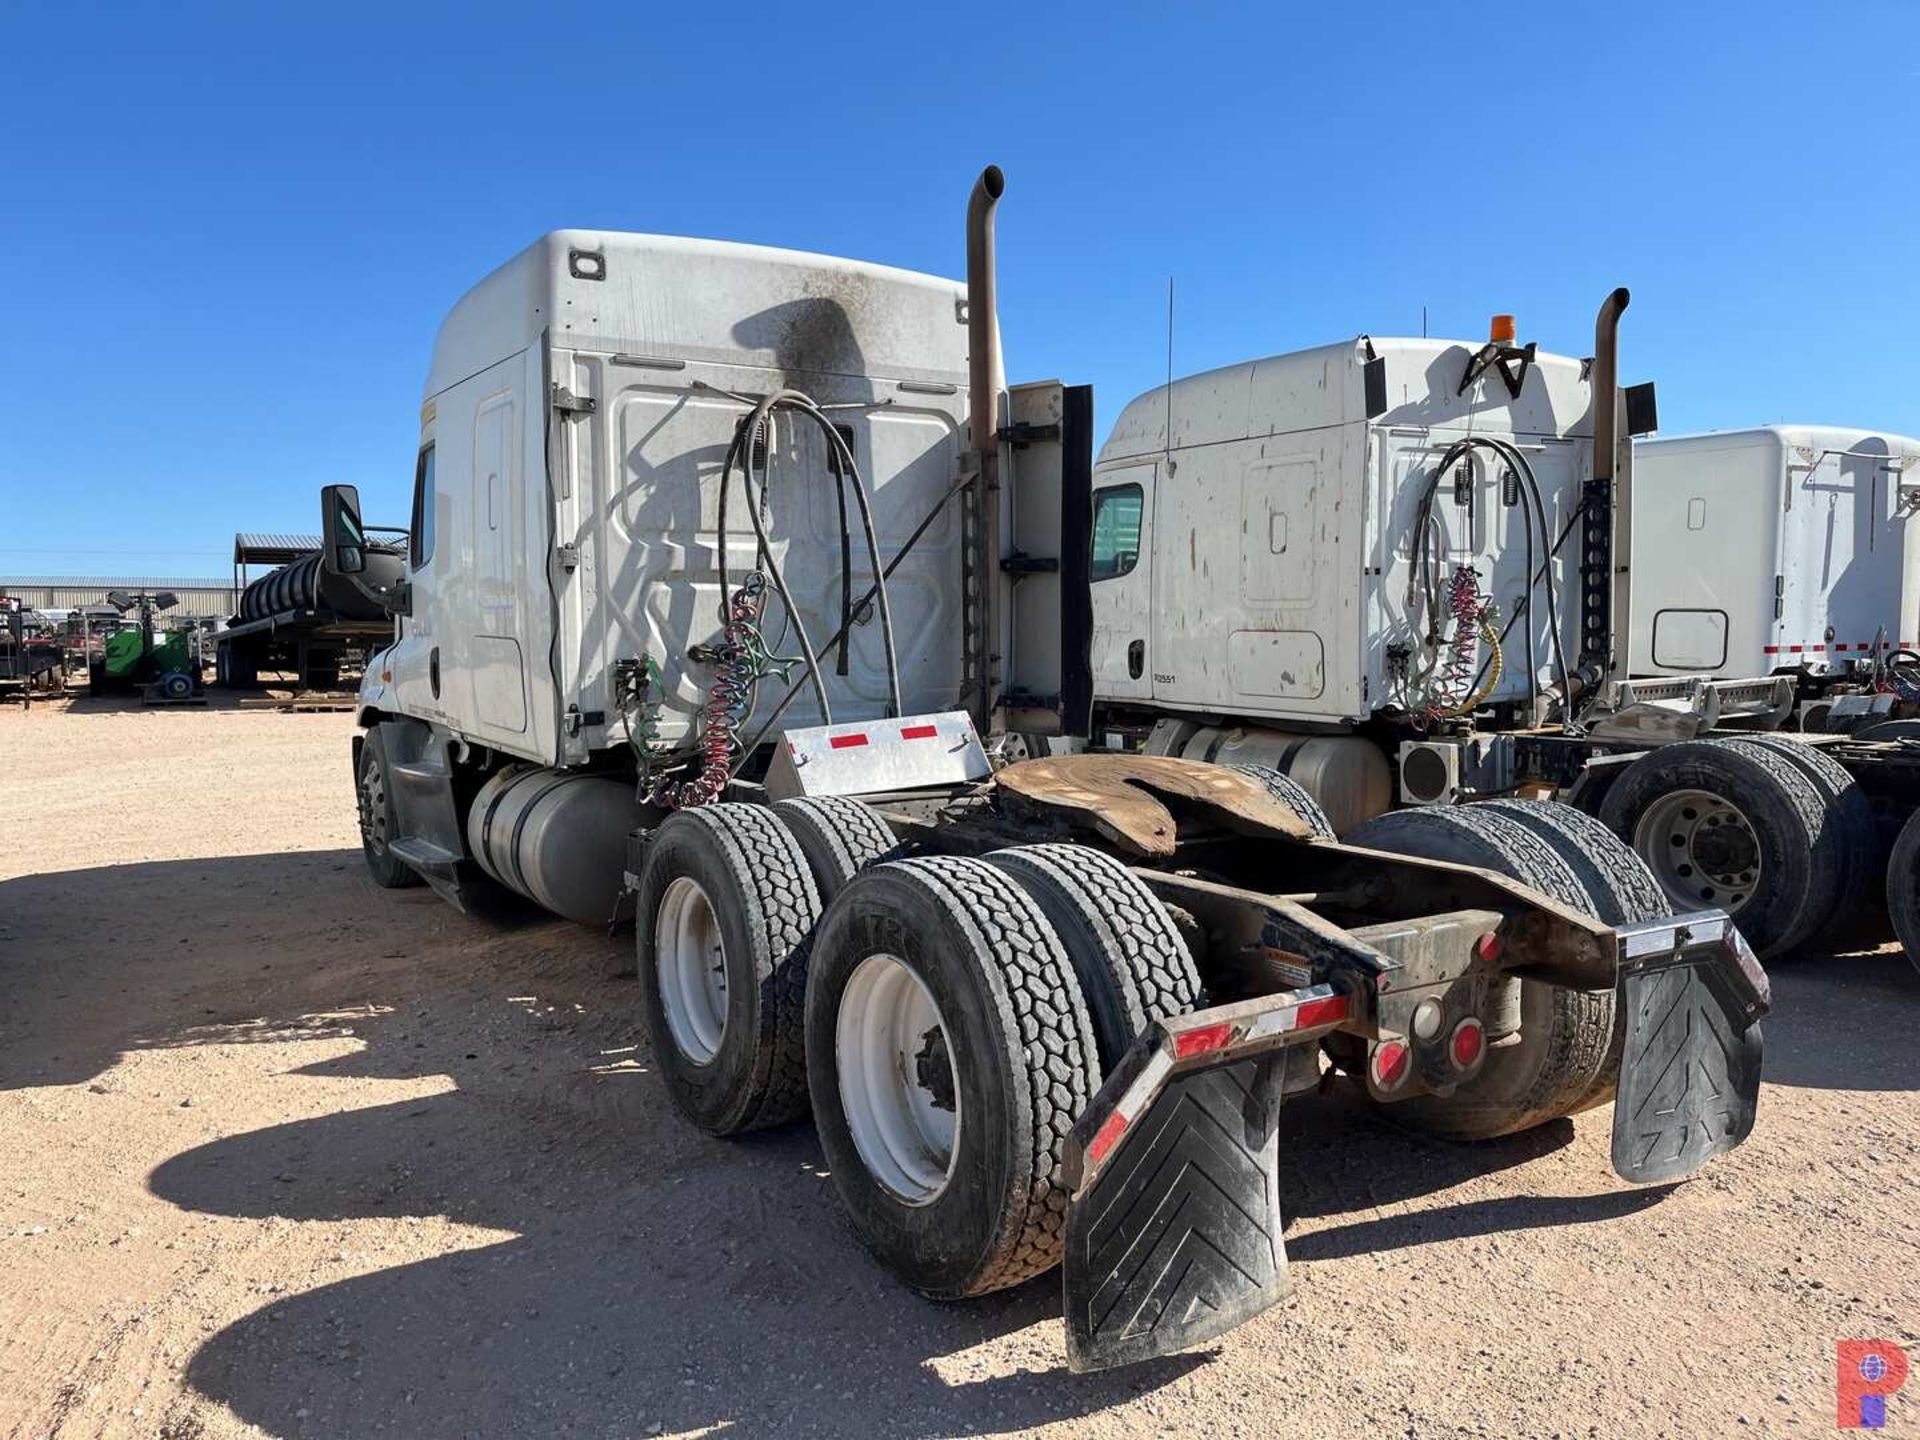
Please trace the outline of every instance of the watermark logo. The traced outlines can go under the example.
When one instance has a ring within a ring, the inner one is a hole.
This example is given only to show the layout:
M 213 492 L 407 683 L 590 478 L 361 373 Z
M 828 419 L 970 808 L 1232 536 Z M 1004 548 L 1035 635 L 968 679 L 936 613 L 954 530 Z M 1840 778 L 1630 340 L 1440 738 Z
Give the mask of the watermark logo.
M 1903 1347 L 1895 1342 L 1877 1339 L 1838 1340 L 1836 1369 L 1837 1427 L 1845 1429 L 1881 1429 L 1887 1425 L 1887 1398 L 1900 1390 L 1909 1376 L 1909 1361 Z

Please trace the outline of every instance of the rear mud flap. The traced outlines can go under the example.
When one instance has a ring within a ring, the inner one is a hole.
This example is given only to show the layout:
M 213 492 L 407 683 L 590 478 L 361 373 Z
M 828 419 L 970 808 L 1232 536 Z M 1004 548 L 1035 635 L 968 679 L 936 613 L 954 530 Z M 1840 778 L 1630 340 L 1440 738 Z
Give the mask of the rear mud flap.
M 1754 1127 L 1760 1081 L 1762 1046 L 1759 1016 L 1767 1007 L 1765 982 L 1740 936 L 1722 919 L 1728 939 L 1715 949 L 1687 949 L 1683 927 L 1679 945 L 1669 952 L 1631 957 L 1621 967 L 1622 1003 L 1626 1028 L 1614 1110 L 1612 1156 L 1616 1171 L 1626 1180 L 1643 1183 L 1671 1180 L 1692 1172 L 1707 1160 L 1740 1144 Z
M 1277 1189 L 1277 1128 L 1284 1055 L 1276 1055 L 1173 1076 L 1068 1210 L 1063 1273 L 1068 1359 L 1073 1371 L 1087 1371 L 1166 1355 L 1219 1337 L 1290 1294 Z

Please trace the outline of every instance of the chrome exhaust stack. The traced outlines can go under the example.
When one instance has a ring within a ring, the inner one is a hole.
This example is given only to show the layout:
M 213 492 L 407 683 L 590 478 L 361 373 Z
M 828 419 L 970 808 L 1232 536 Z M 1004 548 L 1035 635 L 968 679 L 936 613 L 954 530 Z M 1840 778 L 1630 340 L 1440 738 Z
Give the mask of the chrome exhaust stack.
M 979 175 L 969 199 L 966 223 L 966 258 L 969 388 L 969 446 L 975 470 L 963 509 L 962 590 L 964 701 L 981 735 L 990 733 L 998 716 L 994 659 L 998 650 L 999 522 L 999 399 L 1004 373 L 997 309 L 995 212 L 1004 188 L 1003 172 L 990 164 Z
M 1628 583 L 1616 560 L 1627 555 L 1631 518 L 1619 489 L 1619 449 L 1618 331 L 1620 318 L 1630 302 L 1629 290 L 1619 286 L 1605 298 L 1596 318 L 1595 350 L 1590 373 L 1593 421 L 1593 465 L 1583 498 L 1578 659 L 1573 695 L 1566 696 L 1569 706 L 1616 671 L 1615 639 L 1626 619 Z M 1624 535 L 1619 526 L 1623 520 L 1630 527 Z
M 1618 329 L 1621 316 L 1630 303 L 1630 293 L 1626 287 L 1618 287 L 1607 296 L 1596 317 L 1595 348 L 1591 376 L 1594 411 L 1594 479 L 1612 481 L 1617 462 L 1618 424 Z

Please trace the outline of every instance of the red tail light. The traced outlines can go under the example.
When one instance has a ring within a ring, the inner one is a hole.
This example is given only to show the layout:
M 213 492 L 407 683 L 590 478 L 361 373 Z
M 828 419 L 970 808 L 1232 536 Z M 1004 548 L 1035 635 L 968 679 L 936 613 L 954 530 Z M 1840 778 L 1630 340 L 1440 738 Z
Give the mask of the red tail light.
M 1382 1090 L 1396 1089 L 1411 1073 L 1411 1056 L 1407 1046 L 1400 1041 L 1388 1040 L 1380 1043 L 1374 1048 L 1370 1062 L 1372 1077 L 1376 1087 Z
M 1461 1021 L 1455 1028 L 1450 1043 L 1451 1059 L 1457 1068 L 1464 1071 L 1473 1069 L 1485 1055 L 1486 1043 L 1484 1028 L 1478 1020 L 1470 1017 Z

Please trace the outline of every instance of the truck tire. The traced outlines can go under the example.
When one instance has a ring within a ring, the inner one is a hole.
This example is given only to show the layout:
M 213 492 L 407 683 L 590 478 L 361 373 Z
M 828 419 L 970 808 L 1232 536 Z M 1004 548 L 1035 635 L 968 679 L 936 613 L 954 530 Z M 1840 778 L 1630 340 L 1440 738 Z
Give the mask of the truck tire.
M 1262 784 L 1271 797 L 1292 809 L 1295 814 L 1307 824 L 1315 836 L 1330 840 L 1335 838 L 1335 830 L 1321 805 L 1302 785 L 1272 767 L 1252 763 L 1232 764 L 1229 768 Z
M 1822 792 L 1778 749 L 1746 739 L 1714 738 L 1664 746 L 1632 763 L 1606 795 L 1600 818 L 1646 861 L 1680 912 L 1707 907 L 1726 909 L 1761 959 L 1787 952 L 1830 923 L 1841 899 L 1845 863 L 1840 826 L 1833 824 Z
M 1384 1114 L 1415 1129 L 1449 1139 L 1474 1140 L 1515 1133 L 1574 1112 L 1610 1082 L 1616 996 L 1612 991 L 1588 992 L 1517 977 L 1506 983 L 1518 986 L 1520 1025 L 1516 1042 L 1493 1045 L 1481 1070 L 1447 1096 L 1427 1095 L 1379 1104 Z M 1351 845 L 1478 866 L 1512 878 L 1570 906 L 1595 914 L 1599 906 L 1561 852 L 1562 840 L 1546 841 L 1535 827 L 1482 805 L 1404 809 L 1367 821 L 1346 838 Z
M 422 884 L 422 877 L 389 849 L 389 840 L 398 833 L 383 738 L 377 727 L 366 735 L 361 745 L 356 781 L 359 820 L 364 858 L 373 881 L 382 888 L 397 889 Z
M 1672 902 L 1643 860 L 1600 821 L 1571 806 L 1549 801 L 1506 799 L 1476 803 L 1474 809 L 1499 814 L 1525 825 L 1556 851 L 1581 881 L 1588 899 L 1580 908 L 1611 926 L 1673 914 Z
M 1532 800 L 1508 799 L 1480 803 L 1479 808 L 1505 815 L 1527 826 L 1556 849 L 1581 879 L 1590 901 L 1583 909 L 1611 926 L 1671 915 L 1673 904 L 1643 860 L 1596 818 L 1565 804 Z M 1575 1108 L 1581 1111 L 1606 1102 L 1614 1094 L 1625 1037 L 1624 1027 L 1617 1023 L 1621 1010 L 1616 996 L 1615 1019 L 1606 1062 L 1594 1086 Z
M 1896 937 L 1911 963 L 1920 970 L 1920 811 L 1916 811 L 1904 824 L 1892 849 L 1886 875 L 1887 906 Z
M 1198 1007 L 1203 987 L 1192 956 L 1164 906 L 1138 877 L 1108 854 L 1075 844 L 1043 844 L 999 850 L 984 858 L 1008 873 L 1037 904 L 1065 947 L 1092 1020 L 1102 1076 L 1108 1075 L 1149 1022 L 1191 1012 Z
M 650 839 L 636 894 L 637 965 L 651 1045 L 673 1102 L 698 1126 L 723 1137 L 785 1123 L 806 1112 L 807 1094 L 803 1023 L 809 943 L 822 907 L 805 854 L 792 832 L 764 805 L 727 803 L 680 810 L 663 823 Z
M 842 891 L 820 924 L 807 999 L 807 1060 L 815 1121 L 837 1193 L 867 1249 L 914 1289 L 939 1299 L 978 1295 L 1022 1282 L 1052 1267 L 1061 1257 L 1069 1192 L 1059 1176 L 1070 1129 L 1100 1084 L 1095 1036 L 1070 960 L 1038 904 L 1002 870 L 972 857 L 932 856 L 885 862 L 860 873 Z
M 1871 900 L 1872 880 L 1884 870 L 1885 857 L 1871 801 L 1844 767 L 1819 747 L 1781 735 L 1757 734 L 1745 738 L 1751 743 L 1771 748 L 1796 768 L 1819 791 L 1825 803 L 1840 851 L 1843 878 L 1841 908 L 1849 914 L 1858 914 Z
M 899 847 L 896 837 L 880 816 L 867 805 L 849 797 L 827 796 L 789 799 L 777 802 L 772 808 L 794 835 L 807 859 L 823 907 L 828 905 L 855 874 Z

